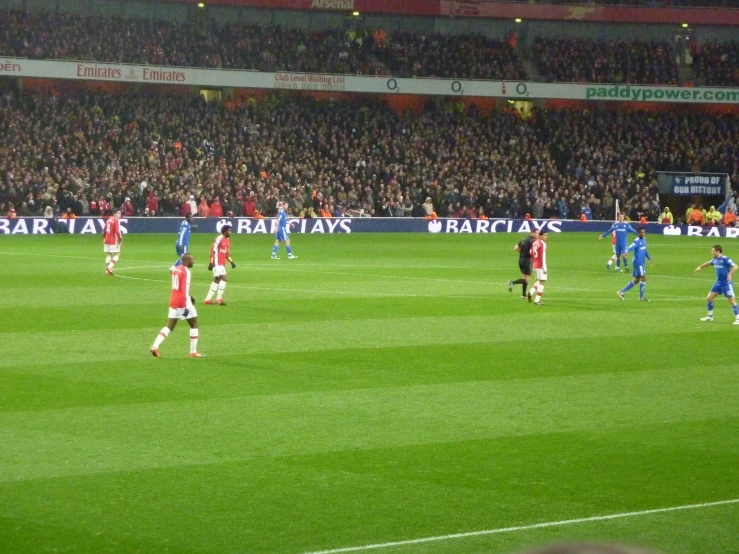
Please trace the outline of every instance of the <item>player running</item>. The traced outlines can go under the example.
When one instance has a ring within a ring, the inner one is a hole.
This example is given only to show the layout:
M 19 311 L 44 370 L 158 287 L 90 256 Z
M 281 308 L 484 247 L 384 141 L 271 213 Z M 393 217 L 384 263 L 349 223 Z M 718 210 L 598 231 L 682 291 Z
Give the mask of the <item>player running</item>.
M 213 281 L 210 286 L 209 292 L 204 303 L 208 305 L 213 304 L 212 299 L 217 292 L 216 305 L 225 305 L 223 298 L 226 286 L 227 278 L 225 264 L 229 262 L 233 270 L 236 266 L 230 256 L 230 242 L 229 238 L 232 233 L 232 229 L 230 225 L 224 225 L 221 229 L 221 234 L 217 236 L 212 246 L 210 258 L 209 269 L 213 271 Z
M 531 232 L 531 234 L 520 241 L 513 249 L 519 253 L 519 266 L 522 277 L 514 281 L 509 279 L 508 286 L 509 292 L 512 292 L 514 285 L 518 284 L 522 284 L 522 299 L 527 299 L 527 289 L 532 270 L 531 247 L 535 241 L 539 238 L 539 229 L 534 228 Z
M 733 288 L 733 275 L 739 267 L 728 257 L 723 255 L 722 246 L 716 245 L 712 247 L 713 259 L 700 265 L 695 271 L 698 272 L 707 267 L 713 265 L 716 272 L 716 280 L 707 297 L 707 308 L 708 312 L 706 317 L 701 318 L 701 321 L 709 322 L 713 320 L 713 316 L 714 300 L 717 295 L 725 295 L 732 307 L 735 317 L 734 325 L 739 325 L 739 307 L 736 301 Z
M 294 223 L 288 224 L 285 206 L 283 202 L 279 202 L 277 205 L 278 210 L 277 217 L 277 230 L 271 256 L 272 259 L 280 259 L 277 255 L 280 242 L 284 242 L 285 244 L 288 255 L 288 259 L 296 259 L 298 256 L 293 255 L 289 235 L 289 230 Z
M 646 274 L 646 260 L 649 260 L 650 267 L 653 267 L 653 262 L 648 252 L 645 235 L 647 231 L 642 226 L 638 230 L 638 237 L 627 250 L 627 254 L 633 251 L 633 264 L 632 275 L 634 280 L 629 282 L 625 287 L 618 292 L 618 296 L 625 301 L 624 295 L 636 285 L 640 284 L 640 295 L 639 300 L 649 302 L 645 295 L 647 277 Z
M 624 268 L 628 270 L 628 256 L 627 252 L 628 244 L 628 233 L 632 233 L 636 235 L 637 233 L 629 223 L 625 222 L 625 218 L 624 214 L 618 214 L 618 221 L 611 226 L 608 230 L 599 237 L 600 241 L 610 233 L 615 233 L 616 237 L 615 249 L 616 261 L 616 272 L 621 272 L 620 264 L 622 257 L 624 262 Z M 610 271 L 610 262 L 607 267 Z
M 119 262 L 122 239 L 122 235 L 120 227 L 120 222 L 121 210 L 116 208 L 106 222 L 104 229 L 104 251 L 106 254 L 106 274 L 113 277 L 113 268 Z
M 189 243 L 191 230 L 191 226 L 193 219 L 192 213 L 187 213 L 185 219 L 181 222 L 176 245 L 176 250 L 178 257 L 178 259 L 170 269 L 170 271 L 175 267 L 182 265 L 182 257 L 184 254 L 189 252 Z
M 543 293 L 545 284 L 547 280 L 547 262 L 546 258 L 547 240 L 547 231 L 543 230 L 539 232 L 539 238 L 534 241 L 531 247 L 531 255 L 533 267 L 536 273 L 537 280 L 533 287 L 527 294 L 528 301 L 532 302 L 532 294 L 534 297 L 534 305 L 544 305 L 541 300 Z
M 160 357 L 159 347 L 174 329 L 179 320 L 186 320 L 190 327 L 190 357 L 204 357 L 197 350 L 199 334 L 196 310 L 194 306 L 194 298 L 190 297 L 191 269 L 194 265 L 194 257 L 186 252 L 181 258 L 182 264 L 174 269 L 171 274 L 172 282 L 172 287 L 170 299 L 170 305 L 167 325 L 159 333 L 150 349 L 153 356 Z

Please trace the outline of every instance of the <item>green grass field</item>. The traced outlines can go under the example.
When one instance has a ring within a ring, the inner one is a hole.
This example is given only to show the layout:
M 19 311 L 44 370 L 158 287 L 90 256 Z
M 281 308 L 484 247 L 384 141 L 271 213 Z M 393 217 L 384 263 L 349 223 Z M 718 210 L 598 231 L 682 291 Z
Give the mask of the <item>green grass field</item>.
M 550 280 L 543 307 L 536 308 L 507 291 L 507 280 L 518 277 L 514 235 L 361 235 L 293 236 L 297 260 L 270 261 L 271 236 L 234 236 L 226 307 L 198 305 L 203 359 L 189 359 L 186 325 L 182 322 L 161 348 L 162 359 L 152 358 L 148 348 L 166 321 L 175 236 L 128 235 L 116 278 L 105 277 L 101 236 L 0 237 L 0 552 L 302 553 L 514 527 L 512 531 L 376 548 L 381 554 L 510 553 L 531 545 L 570 540 L 607 540 L 647 546 L 672 554 L 730 554 L 739 552 L 739 502 L 532 529 L 533 524 L 739 499 L 739 366 L 736 353 L 739 334 L 727 301 L 718 299 L 714 323 L 700 323 L 714 271 L 695 274 L 692 269 L 709 258 L 714 238 L 648 237 L 656 267 L 649 270 L 648 303 L 640 303 L 635 288 L 622 303 L 615 294 L 630 278 L 604 270 L 611 244 L 591 234 L 552 235 L 549 241 Z M 194 235 L 193 294 L 202 302 L 210 280 L 206 255 L 212 236 Z M 739 243 L 723 239 L 726 254 L 739 258 Z

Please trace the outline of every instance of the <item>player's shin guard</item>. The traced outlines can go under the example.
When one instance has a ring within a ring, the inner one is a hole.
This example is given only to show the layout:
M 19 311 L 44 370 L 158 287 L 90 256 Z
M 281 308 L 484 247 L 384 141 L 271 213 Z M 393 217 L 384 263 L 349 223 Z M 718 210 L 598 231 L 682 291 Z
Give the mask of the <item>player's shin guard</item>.
M 114 255 L 112 258 L 112 259 L 108 264 L 108 269 L 112 271 L 112 270 L 119 260 L 119 256 L 118 255 Z
M 112 259 L 112 257 L 113 256 L 110 255 L 106 256 L 106 263 L 105 261 L 106 267 L 110 264 L 110 263 Z
M 286 245 L 286 249 L 289 256 L 292 256 L 292 249 L 290 245 Z
M 152 347 L 154 350 L 158 349 L 162 342 L 167 338 L 170 333 L 170 329 L 168 327 L 164 327 L 156 338 Z
M 646 285 L 647 284 L 643 282 L 641 283 L 640 284 L 640 299 L 643 299 L 645 295 Z
M 617 257 L 616 258 L 616 267 L 620 269 L 621 257 L 619 256 Z
M 280 245 L 277 244 L 273 245 L 272 254 L 272 256 L 276 256 L 278 251 L 279 246 Z
M 635 285 L 636 284 L 632 281 L 630 281 L 620 292 L 625 294 L 627 292 L 632 289 Z
M 190 354 L 193 354 L 197 352 L 197 345 L 199 336 L 199 332 L 197 328 L 193 329 L 190 329 Z
M 735 315 L 738 320 L 739 318 L 739 305 L 736 304 L 732 306 L 734 315 Z
M 212 282 L 207 296 L 205 301 L 210 301 L 216 293 L 218 290 L 218 284 L 214 282 Z
M 611 266 L 616 260 L 616 255 L 614 254 L 609 260 L 607 264 L 609 266 Z
M 227 284 L 225 281 L 221 281 L 217 286 L 217 295 L 216 300 L 221 300 L 225 291 L 226 285 Z
M 536 290 L 536 297 L 534 302 L 540 304 L 544 289 L 544 285 L 538 282 L 535 288 Z
M 628 264 L 628 260 L 625 256 L 624 259 L 624 268 L 628 270 L 629 266 Z
M 713 301 L 707 303 L 707 314 L 709 317 L 713 317 L 714 303 Z

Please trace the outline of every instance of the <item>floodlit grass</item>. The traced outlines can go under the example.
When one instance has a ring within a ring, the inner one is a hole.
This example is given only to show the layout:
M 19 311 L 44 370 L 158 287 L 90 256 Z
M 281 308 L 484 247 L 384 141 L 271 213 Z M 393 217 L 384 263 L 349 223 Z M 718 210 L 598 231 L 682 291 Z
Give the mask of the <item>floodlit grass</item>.
M 715 238 L 647 237 L 656 266 L 649 270 L 648 303 L 640 303 L 635 288 L 622 303 L 615 294 L 630 276 L 605 272 L 611 244 L 591 234 L 550 234 L 550 279 L 543 307 L 536 308 L 507 291 L 507 280 L 517 278 L 516 235 L 380 235 L 293 236 L 297 260 L 270 260 L 271 236 L 234 236 L 226 307 L 198 305 L 203 359 L 189 359 L 187 327 L 182 322 L 153 359 L 148 348 L 166 319 L 175 236 L 127 235 L 116 278 L 106 277 L 100 236 L 0 237 L 0 552 L 51 552 L 298 553 L 739 498 L 739 382 L 736 349 L 739 333 L 726 300 L 717 302 L 715 323 L 700 323 L 714 272 L 692 273 L 708 257 Z M 704 508 L 378 549 L 382 554 L 509 553 L 529 545 L 568 540 L 611 540 L 654 547 L 670 554 L 739 553 L 739 503 Z M 205 267 L 211 236 L 194 235 L 193 294 L 201 303 L 211 278 Z M 726 254 L 739 259 L 739 242 L 723 240 Z

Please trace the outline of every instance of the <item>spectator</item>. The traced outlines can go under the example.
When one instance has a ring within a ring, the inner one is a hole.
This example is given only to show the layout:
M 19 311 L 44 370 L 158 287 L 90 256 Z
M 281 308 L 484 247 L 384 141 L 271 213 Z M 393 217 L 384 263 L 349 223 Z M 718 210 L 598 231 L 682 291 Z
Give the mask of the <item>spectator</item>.
M 201 197 L 201 200 L 199 205 L 197 211 L 198 216 L 205 218 L 211 216 L 211 211 L 205 197 Z
M 711 226 L 715 226 L 720 224 L 722 219 L 722 214 L 714 208 L 716 206 L 711 206 L 706 215 L 705 221 L 707 225 Z
M 688 218 L 688 224 L 693 225 L 704 225 L 705 219 L 702 211 L 698 207 L 694 207 Z
M 723 221 L 725 226 L 730 227 L 736 227 L 737 223 L 737 219 L 734 209 L 730 208 L 725 212 Z
M 134 214 L 134 208 L 129 197 L 126 197 L 123 204 L 120 207 L 123 217 L 132 217 Z
M 223 217 L 223 209 L 218 196 L 216 196 L 210 206 L 210 216 L 219 218 Z
M 147 196 L 146 202 L 146 206 L 149 210 L 150 215 L 157 215 L 159 208 L 158 204 L 158 200 L 153 190 L 150 190 Z

